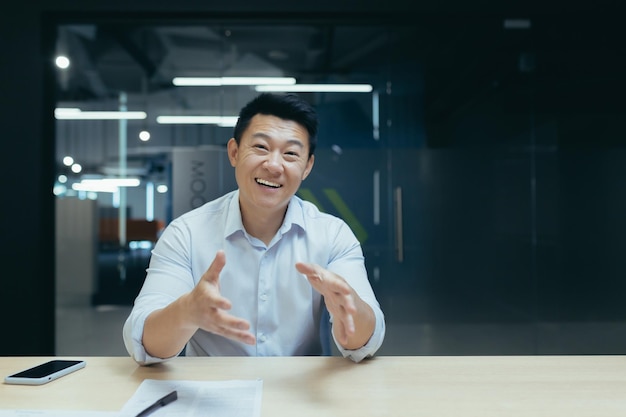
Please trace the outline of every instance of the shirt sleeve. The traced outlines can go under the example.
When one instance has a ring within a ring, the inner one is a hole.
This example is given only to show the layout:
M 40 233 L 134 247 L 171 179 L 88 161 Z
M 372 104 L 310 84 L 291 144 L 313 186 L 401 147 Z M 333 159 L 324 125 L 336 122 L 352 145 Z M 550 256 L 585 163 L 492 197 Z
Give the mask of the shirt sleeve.
M 381 309 L 377 306 L 370 306 L 373 308 L 376 320 L 374 332 L 368 342 L 360 348 L 355 350 L 349 350 L 342 347 L 335 338 L 333 332 L 333 338 L 338 349 L 344 358 L 349 358 L 355 362 L 359 362 L 367 358 L 373 357 L 382 344 L 385 334 L 385 325 L 384 316 Z
M 150 356 L 146 351 L 142 342 L 145 320 L 154 311 L 165 307 L 185 293 L 193 289 L 194 282 L 190 267 L 188 251 L 189 246 L 184 226 L 179 223 L 172 223 L 163 233 L 153 250 L 146 278 L 139 294 L 135 300 L 132 310 L 123 327 L 123 336 L 125 347 L 132 358 L 140 365 L 147 365 L 164 361 L 171 358 L 159 358 Z
M 139 313 L 131 314 L 124 324 L 123 331 L 123 337 L 126 349 L 132 358 L 140 365 L 148 365 L 165 361 L 170 358 L 160 358 L 154 357 L 148 354 L 145 349 L 142 342 L 143 331 L 145 320 L 149 314 L 145 312 Z
M 336 345 L 339 351 L 343 356 L 357 362 L 374 355 L 383 343 L 386 329 L 384 315 L 376 298 L 368 278 L 361 246 L 351 229 L 342 221 L 334 240 L 334 250 L 327 268 L 343 277 L 352 287 L 362 300 L 372 308 L 375 316 L 375 326 L 373 334 L 365 345 L 358 349 L 349 350 L 342 347 L 333 336 Z

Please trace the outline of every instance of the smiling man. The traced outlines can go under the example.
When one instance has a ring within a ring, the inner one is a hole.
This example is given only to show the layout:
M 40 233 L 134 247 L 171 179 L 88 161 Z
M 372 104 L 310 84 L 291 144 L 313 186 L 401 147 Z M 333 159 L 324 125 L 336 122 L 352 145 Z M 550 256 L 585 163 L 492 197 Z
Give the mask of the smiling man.
M 357 362 L 374 355 L 383 342 L 385 331 L 384 316 L 369 283 L 360 244 L 348 226 L 341 219 L 321 212 L 313 205 L 295 196 L 300 185 L 313 169 L 318 120 L 314 108 L 294 94 L 282 95 L 265 93 L 255 98 L 242 109 L 232 138 L 228 141 L 228 157 L 234 169 L 238 189 L 185 214 L 173 221 L 165 230 L 154 248 L 145 281 L 122 331 L 129 354 L 140 364 L 160 362 L 180 354 L 184 348 L 186 356 L 271 356 L 318 355 L 322 353 L 320 329 L 324 308 L 329 311 L 333 338 L 339 352 Z

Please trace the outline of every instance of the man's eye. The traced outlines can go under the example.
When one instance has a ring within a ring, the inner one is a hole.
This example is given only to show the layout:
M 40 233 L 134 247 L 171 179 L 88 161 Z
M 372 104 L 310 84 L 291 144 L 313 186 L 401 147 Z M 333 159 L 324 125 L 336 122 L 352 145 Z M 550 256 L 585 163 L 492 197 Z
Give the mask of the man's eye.
M 285 150 L 285 155 L 292 157 L 299 157 L 299 155 L 300 155 L 298 151 L 290 150 L 286 151 Z

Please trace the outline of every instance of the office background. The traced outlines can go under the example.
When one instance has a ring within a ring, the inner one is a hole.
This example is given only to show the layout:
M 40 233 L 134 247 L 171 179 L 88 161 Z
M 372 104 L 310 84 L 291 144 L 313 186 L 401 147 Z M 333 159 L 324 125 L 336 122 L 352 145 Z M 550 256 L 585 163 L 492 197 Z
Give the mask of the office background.
M 478 354 L 625 353 L 624 281 L 626 140 L 623 130 L 626 58 L 622 42 L 625 37 L 614 2 L 551 4 L 521 2 L 503 6 L 494 2 L 413 4 L 398 1 L 294 4 L 285 1 L 259 6 L 244 2 L 192 2 L 160 4 L 146 2 L 85 4 L 39 1 L 1 16 L 4 57 L 0 66 L 4 160 L 1 171 L 5 194 L 2 206 L 2 304 L 3 342 L 0 354 L 58 354 L 58 336 L 72 340 L 72 328 L 94 337 L 106 331 L 111 340 L 140 281 L 136 272 L 144 268 L 141 252 L 125 253 L 126 285 L 107 288 L 106 276 L 116 276 L 118 251 L 106 253 L 101 242 L 86 239 L 78 249 L 93 244 L 98 253 L 92 305 L 77 314 L 63 306 L 57 290 L 68 276 L 56 276 L 59 269 L 72 272 L 71 263 L 58 263 L 59 211 L 57 206 L 77 199 L 55 197 L 52 192 L 59 172 L 57 157 L 72 128 L 53 118 L 52 112 L 59 99 L 59 80 L 51 61 L 59 26 L 139 20 L 145 25 L 206 18 L 206 25 L 277 26 L 323 27 L 328 30 L 380 28 L 392 36 L 372 47 L 375 56 L 359 64 L 360 74 L 342 74 L 354 82 L 362 74 L 369 75 L 379 94 L 379 137 L 373 138 L 371 96 L 334 101 L 326 96 L 311 96 L 328 122 L 320 134 L 322 140 L 313 178 L 305 185 L 324 207 L 346 217 L 337 201 L 348 201 L 353 227 L 360 231 L 373 285 L 388 319 L 389 333 L 382 354 Z M 380 211 L 372 206 L 374 181 L 379 181 Z M 214 146 L 228 138 L 215 134 L 206 143 Z M 402 225 L 398 228 L 398 202 L 402 196 Z M 156 208 L 168 220 L 168 202 Z M 98 321 L 102 316 L 113 317 L 107 326 Z M 178 138 L 190 136 L 179 129 Z M 69 282 L 79 289 L 81 280 Z

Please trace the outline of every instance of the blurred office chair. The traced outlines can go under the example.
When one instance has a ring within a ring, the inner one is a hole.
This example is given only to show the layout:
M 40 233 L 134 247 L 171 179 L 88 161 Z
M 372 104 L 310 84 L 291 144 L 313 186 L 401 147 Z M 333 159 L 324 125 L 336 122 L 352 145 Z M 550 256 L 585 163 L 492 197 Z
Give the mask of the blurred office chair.
M 332 338 L 331 331 L 330 316 L 327 308 L 323 304 L 321 317 L 320 322 L 320 338 L 322 350 L 322 356 L 333 356 L 331 345 Z

